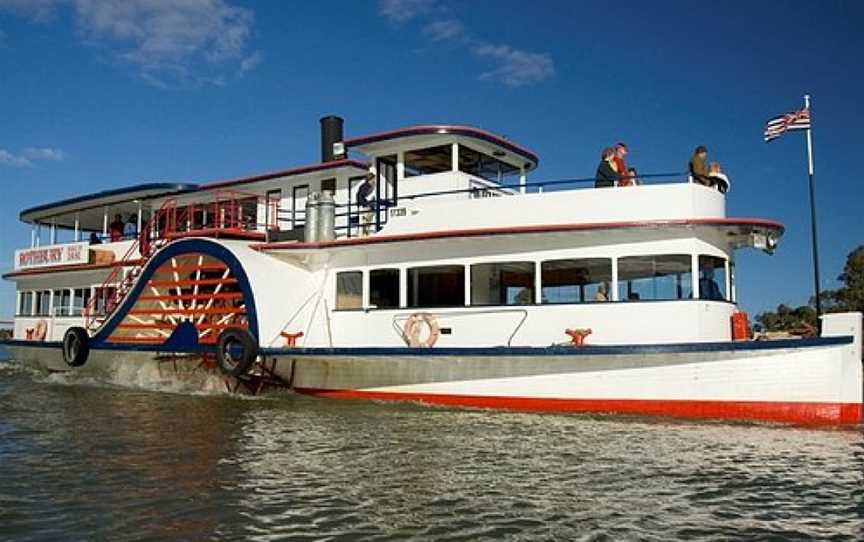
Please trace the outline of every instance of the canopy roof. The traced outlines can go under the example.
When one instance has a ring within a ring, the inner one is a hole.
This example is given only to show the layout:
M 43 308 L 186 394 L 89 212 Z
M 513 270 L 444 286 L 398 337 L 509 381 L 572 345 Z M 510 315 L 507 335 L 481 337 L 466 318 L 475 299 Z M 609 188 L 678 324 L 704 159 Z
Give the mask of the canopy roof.
M 138 202 L 160 196 L 183 193 L 197 190 L 198 186 L 194 184 L 174 183 L 146 183 L 117 189 L 107 190 L 66 199 L 26 209 L 18 216 L 23 223 L 52 223 L 59 227 L 74 228 L 77 215 L 82 229 L 101 229 L 104 210 L 108 206 L 110 215 L 121 214 L 125 220 L 129 214 L 138 213 Z
M 394 141 L 414 139 L 420 140 L 443 135 L 451 135 L 478 143 L 488 147 L 489 152 L 500 159 L 514 162 L 525 167 L 526 171 L 534 170 L 539 162 L 539 157 L 532 151 L 502 136 L 483 130 L 469 126 L 453 125 L 419 125 L 400 129 L 351 138 L 347 138 L 344 142 L 347 147 L 356 149 L 362 152 L 373 152 L 381 146 L 391 145 Z M 481 150 L 488 150 L 481 146 Z

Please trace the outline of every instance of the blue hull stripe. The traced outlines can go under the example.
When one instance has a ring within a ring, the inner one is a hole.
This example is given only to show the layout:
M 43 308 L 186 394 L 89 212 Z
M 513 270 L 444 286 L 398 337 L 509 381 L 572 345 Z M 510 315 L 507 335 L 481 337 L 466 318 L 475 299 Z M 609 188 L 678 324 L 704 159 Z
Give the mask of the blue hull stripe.
M 769 341 L 649 344 L 617 345 L 601 345 L 577 347 L 556 346 L 548 347 L 481 347 L 447 348 L 369 347 L 329 348 L 261 348 L 260 353 L 267 356 L 317 357 L 337 357 L 341 356 L 362 357 L 400 356 L 460 357 L 533 356 L 635 355 L 672 353 L 737 352 L 811 348 L 853 344 L 852 336 L 794 339 Z M 212 345 L 201 345 L 195 349 L 181 352 L 160 345 L 94 344 L 91 348 L 95 350 L 128 351 L 132 352 L 149 351 L 153 352 L 190 353 L 213 352 Z M 7 340 L 0 343 L 6 345 L 39 348 L 62 348 L 62 342 L 40 342 L 17 340 Z

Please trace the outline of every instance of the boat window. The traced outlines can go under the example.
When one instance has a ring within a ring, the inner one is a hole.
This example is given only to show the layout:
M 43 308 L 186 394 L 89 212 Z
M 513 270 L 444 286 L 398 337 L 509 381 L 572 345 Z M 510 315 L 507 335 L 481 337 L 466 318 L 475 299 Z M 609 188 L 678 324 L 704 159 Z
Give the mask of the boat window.
M 71 315 L 71 292 L 67 289 L 62 289 L 55 292 L 54 315 L 59 316 L 64 316 Z
M 363 281 L 362 272 L 358 271 L 344 272 L 337 273 L 336 280 L 337 285 L 336 302 L 336 309 L 357 309 L 362 308 Z
M 84 307 L 86 307 L 89 302 L 90 296 L 90 288 L 77 288 L 73 290 L 72 305 L 72 309 L 71 316 L 79 316 L 83 313 Z
M 30 291 L 26 291 L 21 293 L 19 303 L 19 307 L 18 314 L 24 316 L 28 316 L 32 314 L 33 306 L 33 299 L 34 293 Z
M 400 287 L 400 273 L 398 269 L 378 269 L 370 271 L 369 277 L 370 285 L 370 305 L 382 309 L 399 307 Z
M 533 262 L 507 262 L 503 263 L 485 263 L 471 266 L 471 305 L 517 305 L 532 304 L 534 300 L 534 280 L 535 274 Z
M 412 268 L 407 271 L 408 307 L 431 307 L 464 306 L 465 298 L 464 267 L 459 265 Z
M 618 260 L 618 278 L 619 300 L 665 300 L 688 299 L 692 298 L 692 272 L 691 265 L 692 261 L 690 255 L 657 255 L 649 256 L 624 257 Z
M 97 287 L 95 293 L 97 299 L 96 300 L 95 310 L 96 314 L 105 314 L 108 301 L 113 297 L 116 288 L 108 286 L 110 287 Z
M 34 314 L 37 316 L 49 316 L 51 294 L 50 290 L 36 292 L 35 297 L 35 301 Z
M 449 171 L 452 169 L 452 145 L 444 145 L 435 147 L 405 152 L 404 158 L 405 172 L 405 177 L 425 175 Z
M 699 298 L 711 300 L 724 300 L 728 299 L 728 294 L 726 291 L 726 274 L 725 259 L 718 257 L 706 255 L 700 255 L 698 259 L 699 263 Z
M 612 260 L 608 258 L 586 258 L 582 259 L 567 259 L 546 261 L 541 263 L 541 295 L 542 303 L 578 303 L 610 300 L 610 286 L 612 279 Z
M 321 192 L 330 192 L 331 196 L 335 196 L 336 190 L 336 178 L 330 178 L 328 179 L 323 179 L 321 182 Z
M 512 165 L 499 160 L 487 154 L 483 153 L 460 144 L 459 149 L 459 170 L 466 173 L 494 182 L 502 182 L 505 177 L 518 174 L 520 169 Z

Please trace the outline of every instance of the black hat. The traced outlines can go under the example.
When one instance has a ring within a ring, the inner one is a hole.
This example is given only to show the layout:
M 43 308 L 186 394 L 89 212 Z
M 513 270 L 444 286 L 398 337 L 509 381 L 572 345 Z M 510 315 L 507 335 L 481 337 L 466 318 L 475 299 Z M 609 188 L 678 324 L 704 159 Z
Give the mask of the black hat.
M 695 153 L 698 154 L 703 152 L 707 153 L 708 149 L 703 145 L 700 145 L 696 148 Z

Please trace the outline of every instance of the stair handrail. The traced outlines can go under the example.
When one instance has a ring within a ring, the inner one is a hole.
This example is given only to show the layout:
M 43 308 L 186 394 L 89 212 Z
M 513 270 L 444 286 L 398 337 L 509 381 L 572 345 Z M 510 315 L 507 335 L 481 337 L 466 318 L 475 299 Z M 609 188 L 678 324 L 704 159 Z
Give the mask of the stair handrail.
M 126 252 L 99 287 L 96 292 L 103 292 L 117 281 L 118 275 L 122 274 L 125 265 L 137 251 L 140 256 L 135 267 L 143 267 L 155 251 L 151 246 L 151 233 L 154 223 L 158 231 L 159 224 L 158 220 L 170 210 L 174 210 L 176 219 L 176 202 L 175 198 L 168 198 L 157 210 L 135 238 Z M 100 297 L 94 293 L 84 310 L 85 318 L 85 327 L 90 328 L 98 316 L 96 310 Z M 105 317 L 117 306 L 117 298 L 124 279 L 118 286 L 110 297 L 105 299 Z M 173 229 L 172 225 L 166 219 L 166 230 Z M 157 230 L 156 241 L 161 238 Z M 143 243 L 145 250 L 139 250 Z

